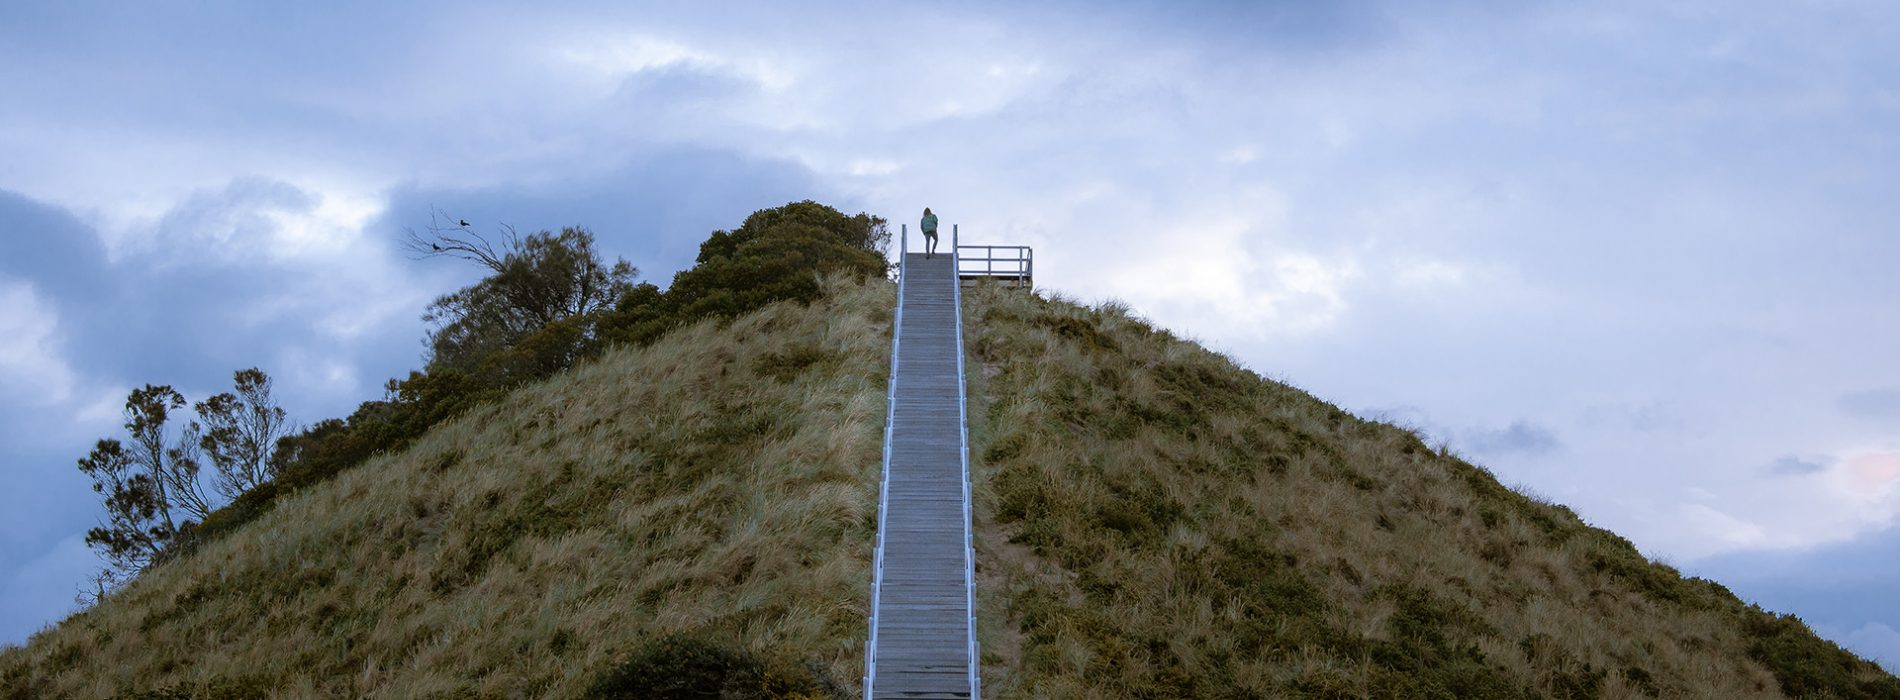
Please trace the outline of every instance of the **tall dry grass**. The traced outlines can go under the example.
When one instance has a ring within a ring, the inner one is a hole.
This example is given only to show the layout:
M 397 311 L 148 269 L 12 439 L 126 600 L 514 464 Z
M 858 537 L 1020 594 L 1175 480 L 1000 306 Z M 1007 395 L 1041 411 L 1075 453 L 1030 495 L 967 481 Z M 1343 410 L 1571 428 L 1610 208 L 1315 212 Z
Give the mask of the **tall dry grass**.
M 724 325 L 707 322 L 683 329 L 644 349 L 623 349 L 444 425 L 399 454 L 384 456 L 286 501 L 250 526 L 183 559 L 148 571 L 129 587 L 0 656 L 0 680 L 22 697 L 103 698 L 130 691 L 239 684 L 281 697 L 575 697 L 630 650 L 657 636 L 678 632 L 742 646 L 764 657 L 814 664 L 845 682 L 859 677 L 869 589 L 893 288 L 882 280 L 861 286 L 833 280 L 827 298 L 808 307 L 779 304 Z
M 979 623 L 985 691 L 994 697 L 1636 698 L 1900 697 L 1900 683 L 1787 620 L 1746 606 L 1715 584 L 1684 578 L 1559 506 L 1509 491 L 1487 473 L 1395 426 L 1369 422 L 1157 329 L 1115 304 L 1093 307 L 988 287 L 965 295 L 977 525 Z M 146 575 L 120 594 L 0 655 L 0 697 L 108 697 L 128 691 L 236 683 L 281 697 L 576 697 L 648 640 L 678 631 L 746 648 L 763 658 L 813 666 L 848 688 L 861 673 L 893 287 L 832 282 L 829 296 L 808 308 L 779 304 L 731 323 L 691 326 L 643 350 L 622 350 L 437 429 L 414 445 L 289 499 L 247 529 Z
M 971 366 L 980 622 L 986 694 L 1006 698 L 1194 697 L 1454 698 L 1779 698 L 1784 677 L 1813 697 L 1900 697 L 1900 683 L 1802 629 L 1762 630 L 1763 618 L 1715 584 L 1681 578 L 1611 533 L 1586 526 L 1566 509 L 1515 493 L 1458 457 L 1428 448 L 1412 431 L 1364 420 L 1150 326 L 1116 303 L 1093 308 L 1004 288 L 983 288 L 965 295 Z M 1809 658 L 1845 669 L 1818 692 L 1799 684 Z

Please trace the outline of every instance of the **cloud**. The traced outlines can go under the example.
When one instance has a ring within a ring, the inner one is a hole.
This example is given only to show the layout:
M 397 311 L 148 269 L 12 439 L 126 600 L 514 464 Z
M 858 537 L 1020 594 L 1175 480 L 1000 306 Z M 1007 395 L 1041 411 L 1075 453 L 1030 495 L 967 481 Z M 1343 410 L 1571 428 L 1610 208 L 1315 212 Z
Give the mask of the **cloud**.
M 143 263 L 203 265 L 208 262 L 218 262 L 231 267 L 260 259 L 267 260 L 284 258 L 276 252 L 285 244 L 283 219 L 312 214 L 321 202 L 321 197 L 285 182 L 257 177 L 246 177 L 232 181 L 220 190 L 196 192 L 169 210 L 156 224 L 150 233 L 137 239 Z
M 0 404 L 0 469 L 13 481 L 0 496 L 0 571 L 17 572 L 55 542 L 94 524 L 99 504 L 73 463 L 99 438 L 116 434 L 127 386 L 171 383 L 195 400 L 227 387 L 233 370 L 258 365 L 279 378 L 279 398 L 300 422 L 342 413 L 375 394 L 379 380 L 413 366 L 420 329 L 415 317 L 427 297 L 392 263 L 390 250 L 367 242 L 357 229 L 333 227 L 324 194 L 273 181 L 242 179 L 192 195 L 125 238 L 123 246 L 109 253 L 96 230 L 63 208 L 0 191 L 0 246 L 0 368 L 0 387 L 11 400 Z M 299 236 L 321 230 L 328 241 L 306 246 Z M 21 612 L 16 601 L 2 599 L 0 617 Z M 319 368 L 316 387 L 298 379 L 306 368 Z M 357 329 L 339 327 L 336 318 L 347 318 Z
M 50 623 L 74 611 L 77 606 L 75 598 L 81 589 L 79 584 L 101 569 L 101 562 L 85 544 L 82 535 L 74 535 L 60 540 L 31 560 L 9 568 L 0 581 L 0 611 L 0 645 L 21 640 Z
M 1854 493 L 1876 498 L 1891 493 L 1900 486 L 1900 451 L 1863 453 L 1847 458 L 1844 471 L 1848 480 L 1848 486 Z
M 1900 558 L 1892 555 L 1900 549 L 1900 526 L 1891 526 L 1846 541 L 1826 545 L 1772 550 L 1734 551 L 1684 565 L 1684 574 L 1706 577 L 1724 584 L 1744 600 L 1777 612 L 1796 613 L 1821 634 L 1861 654 L 1877 660 L 1891 670 L 1900 670 L 1900 648 L 1893 644 L 1892 630 L 1900 629 L 1900 597 L 1892 596 L 1893 582 L 1900 579 Z
M 1759 525 L 1742 519 L 1704 503 L 1687 503 L 1679 505 L 1679 511 L 1685 521 L 1703 536 L 1730 547 L 1757 547 L 1771 543 L 1771 536 Z
M 747 156 L 733 151 L 687 147 L 667 147 L 644 150 L 603 171 L 575 172 L 554 180 L 480 187 L 427 187 L 411 183 L 392 190 L 384 215 L 366 228 L 392 240 L 405 228 L 426 228 L 432 206 L 491 234 L 504 224 L 524 233 L 581 225 L 595 233 L 605 254 L 624 257 L 640 269 L 646 279 L 665 287 L 672 272 L 689 267 L 697 255 L 697 246 L 711 231 L 736 227 L 753 211 L 807 198 L 851 210 L 850 198 L 818 182 L 809 169 L 788 160 Z
M 29 405 L 57 404 L 71 397 L 76 379 L 74 373 L 59 351 L 57 315 L 44 303 L 31 285 L 0 278 L 0 388 L 6 396 L 22 398 Z
M 1838 400 L 1838 406 L 1843 413 L 1857 418 L 1892 421 L 1900 420 L 1900 388 L 1881 388 L 1843 394 Z
M 104 281 L 99 264 L 106 253 L 93 229 L 64 209 L 37 201 L 0 188 L 0 276 L 27 280 L 53 298 L 60 299 L 92 298 L 99 294 Z
M 1900 675 L 1900 631 L 1896 631 L 1893 627 L 1877 622 L 1869 622 L 1847 634 L 1840 640 L 1848 649 L 1874 660 L 1879 663 L 1890 673 Z
M 1465 436 L 1465 443 L 1476 453 L 1488 455 L 1514 454 L 1539 455 L 1554 452 L 1562 446 L 1554 432 L 1546 427 L 1523 421 L 1517 421 L 1502 429 L 1468 431 Z
M 809 197 L 906 221 L 930 204 L 974 242 L 1035 245 L 1042 284 L 1083 297 L 1122 297 L 1156 320 L 1344 406 L 1417 406 L 1417 425 L 1492 426 L 1499 415 L 1542 420 L 1467 431 L 1506 480 L 1535 483 L 1649 549 L 1685 558 L 1735 546 L 1813 546 L 1882 526 L 1898 507 L 1879 463 L 1787 480 L 1759 463 L 1798 444 L 1842 456 L 1894 448 L 1894 388 L 1838 396 L 1815 388 L 1887 386 L 1900 326 L 1867 321 L 1896 317 L 1900 162 L 1864 145 L 1895 142 L 1890 7 L 1742 5 L 1717 15 L 1644 7 L 1464 4 L 1422 13 L 1398 3 L 1139 3 L 836 6 L 763 4 L 718 14 L 601 2 L 554 8 L 344 2 L 292 10 L 271 6 L 130 7 L 104 14 L 54 3 L 11 12 L 0 26 L 0 81 L 35 99 L 1 102 L 0 203 L 0 277 L 31 289 L 31 311 L 9 316 L 36 362 L 62 361 L 75 379 L 62 411 L 8 412 L 6 466 L 55 484 L 90 434 L 109 429 L 125 386 L 157 380 L 214 388 L 236 367 L 265 363 L 307 416 L 336 415 L 417 361 L 420 307 L 475 271 L 400 259 L 388 243 L 438 206 L 488 229 L 588 226 L 658 283 L 693 258 L 695 242 L 758 208 Z M 16 498 L 0 508 L 30 529 L 80 520 Z M 36 529 L 30 546 L 0 548 L 9 568 L 52 536 Z M 1682 510 L 1660 495 L 1686 493 L 1709 510 Z M 1889 590 L 1843 591 L 1870 606 Z
M 1796 476 L 1819 473 L 1835 462 L 1834 458 L 1826 456 L 1801 457 L 1789 455 L 1778 458 L 1767 466 L 1767 470 L 1770 474 L 1781 476 Z

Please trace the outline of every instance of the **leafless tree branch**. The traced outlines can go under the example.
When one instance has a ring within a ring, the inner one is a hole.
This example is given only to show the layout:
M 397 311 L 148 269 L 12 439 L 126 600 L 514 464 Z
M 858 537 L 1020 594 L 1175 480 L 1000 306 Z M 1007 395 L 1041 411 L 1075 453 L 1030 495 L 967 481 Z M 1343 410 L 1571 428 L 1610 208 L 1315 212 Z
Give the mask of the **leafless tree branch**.
M 438 208 L 431 207 L 431 221 L 424 234 L 405 227 L 403 247 L 413 260 L 444 256 L 471 261 L 497 272 L 502 270 L 506 252 L 520 248 L 520 237 L 513 227 L 505 224 L 501 226 L 501 245 L 485 236 L 472 230 L 467 220 L 452 217 Z

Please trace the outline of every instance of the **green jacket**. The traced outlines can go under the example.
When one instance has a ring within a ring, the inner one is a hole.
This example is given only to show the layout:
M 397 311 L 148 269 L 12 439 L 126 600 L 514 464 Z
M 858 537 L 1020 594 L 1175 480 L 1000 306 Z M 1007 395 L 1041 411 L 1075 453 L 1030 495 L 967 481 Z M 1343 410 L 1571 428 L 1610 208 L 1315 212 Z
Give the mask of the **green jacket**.
M 926 233 L 935 234 L 938 228 L 938 220 L 935 214 L 926 214 L 921 221 L 921 230 Z

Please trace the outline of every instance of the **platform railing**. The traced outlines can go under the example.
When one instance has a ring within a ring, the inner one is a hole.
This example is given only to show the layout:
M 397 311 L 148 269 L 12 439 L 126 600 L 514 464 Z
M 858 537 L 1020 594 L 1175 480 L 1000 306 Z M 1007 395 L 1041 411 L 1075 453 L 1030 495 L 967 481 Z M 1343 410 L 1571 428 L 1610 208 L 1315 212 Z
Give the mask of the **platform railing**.
M 957 249 L 958 275 L 961 280 L 1000 279 L 1023 285 L 1033 285 L 1033 249 L 1029 246 L 983 245 L 959 245 Z

